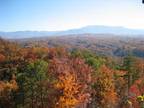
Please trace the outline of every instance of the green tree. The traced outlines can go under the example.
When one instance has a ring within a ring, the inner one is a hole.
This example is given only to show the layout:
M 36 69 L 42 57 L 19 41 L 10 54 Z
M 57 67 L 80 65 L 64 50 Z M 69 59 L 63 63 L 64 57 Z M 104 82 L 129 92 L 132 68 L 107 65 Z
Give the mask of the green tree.
M 136 71 L 136 69 L 135 58 L 131 55 L 129 54 L 128 56 L 124 57 L 123 65 L 123 69 L 128 72 L 126 74 L 125 76 L 124 76 L 127 81 L 128 86 L 128 90 L 130 87 L 134 82 L 136 80 L 139 78 L 139 72 Z
M 48 77 L 47 78 L 48 68 L 48 63 L 45 61 L 41 60 L 37 60 L 33 62 L 28 64 L 24 69 L 24 72 L 18 74 L 18 81 L 21 89 L 20 93 L 22 97 L 23 105 L 24 106 L 34 108 L 39 106 L 38 105 L 42 108 L 44 108 L 44 96 L 46 96 L 45 94 L 47 89 L 46 88 L 45 83 L 47 83 Z M 31 103 L 27 105 L 26 103 Z

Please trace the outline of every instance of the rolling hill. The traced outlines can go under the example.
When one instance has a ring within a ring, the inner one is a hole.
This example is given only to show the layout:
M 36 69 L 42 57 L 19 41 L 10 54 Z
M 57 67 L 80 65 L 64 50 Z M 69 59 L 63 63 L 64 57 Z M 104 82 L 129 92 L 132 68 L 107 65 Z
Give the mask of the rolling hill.
M 140 57 L 144 57 L 144 37 L 126 37 L 118 35 L 106 34 L 79 34 L 75 35 L 65 35 L 61 36 L 45 37 L 36 38 L 18 39 L 17 39 L 11 41 L 15 41 L 20 44 L 24 47 L 32 47 L 36 46 L 49 47 L 64 47 L 68 49 L 68 50 L 79 49 L 85 50 L 89 50 L 97 54 L 102 55 L 113 56 L 122 57 L 128 54 L 129 53 L 133 54 L 135 56 Z

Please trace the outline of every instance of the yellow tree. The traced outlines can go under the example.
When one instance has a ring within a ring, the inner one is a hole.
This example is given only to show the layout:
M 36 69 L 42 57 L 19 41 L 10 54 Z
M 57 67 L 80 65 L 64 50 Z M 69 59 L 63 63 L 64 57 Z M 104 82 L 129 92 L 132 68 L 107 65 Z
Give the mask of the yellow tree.
M 99 73 L 92 87 L 93 87 L 93 101 L 95 105 L 101 108 L 111 108 L 115 107 L 117 99 L 117 94 L 115 90 L 115 86 L 113 76 L 113 71 L 105 66 L 102 66 L 99 71 Z
M 60 96 L 59 101 L 57 103 L 56 108 L 72 108 L 78 104 L 79 102 L 78 97 L 79 99 L 79 94 L 78 96 L 80 86 L 77 82 L 76 80 L 76 76 L 73 74 L 68 73 L 59 77 L 59 80 L 56 84 L 56 88 L 60 90 L 62 90 L 63 94 L 62 92 L 62 96 Z

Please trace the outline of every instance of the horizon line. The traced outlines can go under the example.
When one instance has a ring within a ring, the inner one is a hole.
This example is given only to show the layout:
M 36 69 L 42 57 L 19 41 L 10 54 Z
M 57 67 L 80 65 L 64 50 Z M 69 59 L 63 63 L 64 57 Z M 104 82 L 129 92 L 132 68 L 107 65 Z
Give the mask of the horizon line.
M 49 30 L 26 30 L 28 29 L 24 30 L 21 30 L 9 31 L 0 30 L 0 32 L 59 32 L 72 30 L 76 29 L 80 29 L 88 27 L 96 26 L 100 26 L 103 27 L 101 26 L 106 27 L 110 27 L 121 28 L 135 30 L 144 30 L 144 28 L 136 28 L 123 26 L 119 26 L 105 25 L 87 25 L 85 26 L 77 27 L 65 29 Z

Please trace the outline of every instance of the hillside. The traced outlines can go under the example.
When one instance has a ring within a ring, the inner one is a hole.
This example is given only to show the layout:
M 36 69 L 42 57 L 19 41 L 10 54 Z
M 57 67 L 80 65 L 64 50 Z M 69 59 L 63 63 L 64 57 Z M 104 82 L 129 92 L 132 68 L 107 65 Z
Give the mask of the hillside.
M 47 37 L 35 38 L 23 39 L 13 40 L 21 44 L 22 46 L 27 47 L 35 46 L 56 47 L 65 47 L 70 50 L 75 49 L 82 49 L 89 50 L 95 53 L 100 55 L 117 56 L 121 57 L 126 55 L 129 53 L 130 53 L 135 56 L 140 57 L 144 57 L 144 37 L 133 37 L 116 35 L 106 34 L 83 34 L 79 35 L 71 35 L 59 36 Z

